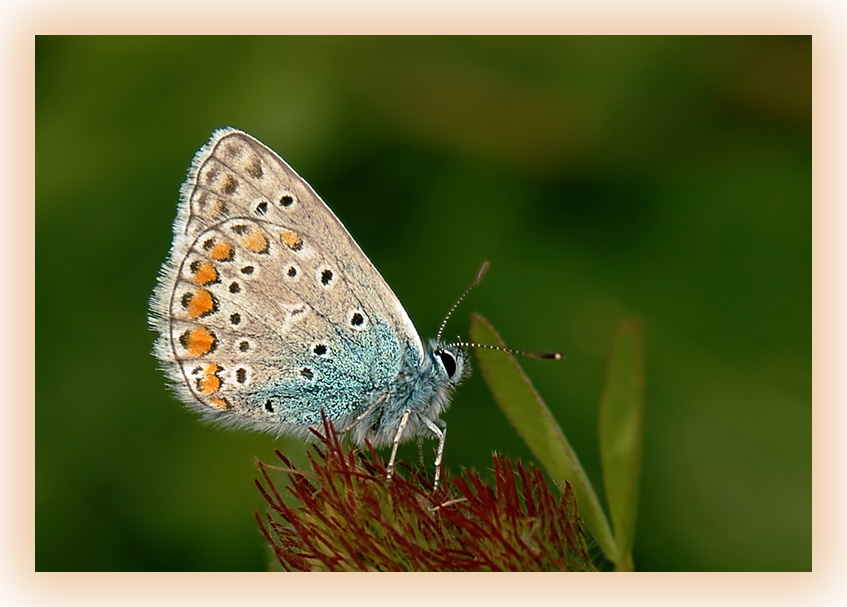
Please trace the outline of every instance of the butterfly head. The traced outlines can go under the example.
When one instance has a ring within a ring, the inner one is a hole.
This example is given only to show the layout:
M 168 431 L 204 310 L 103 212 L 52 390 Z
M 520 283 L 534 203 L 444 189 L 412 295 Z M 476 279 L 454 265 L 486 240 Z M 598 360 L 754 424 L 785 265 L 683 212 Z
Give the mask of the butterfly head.
M 431 341 L 430 346 L 431 358 L 436 369 L 438 369 L 439 374 L 443 374 L 450 385 L 456 385 L 462 381 L 470 372 L 469 366 L 466 361 L 467 352 L 463 347 L 452 344 L 446 344 L 436 341 Z
M 415 374 L 413 374 L 416 394 L 420 397 L 422 403 L 427 403 L 425 414 L 430 417 L 438 417 L 443 410 L 448 406 L 453 391 L 470 373 L 470 367 L 465 347 L 447 343 L 437 340 L 430 340 L 425 349 L 425 359 L 423 364 Z

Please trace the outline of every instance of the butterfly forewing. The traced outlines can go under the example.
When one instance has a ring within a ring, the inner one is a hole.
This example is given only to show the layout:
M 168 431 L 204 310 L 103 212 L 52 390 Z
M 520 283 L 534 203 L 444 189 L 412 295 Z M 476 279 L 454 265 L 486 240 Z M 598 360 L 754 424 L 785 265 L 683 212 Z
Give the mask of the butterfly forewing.
M 399 371 L 404 349 L 414 349 L 419 360 L 424 354 L 419 336 L 396 297 L 334 214 L 315 193 L 276 153 L 243 132 L 229 129 L 218 131 L 197 155 L 183 189 L 172 254 L 154 301 L 159 331 L 169 337 L 157 344 L 157 354 L 171 363 L 169 372 L 184 400 L 199 403 L 209 411 L 230 411 L 237 423 L 264 427 L 313 424 L 319 420 L 320 403 L 333 415 L 340 418 L 377 395 Z

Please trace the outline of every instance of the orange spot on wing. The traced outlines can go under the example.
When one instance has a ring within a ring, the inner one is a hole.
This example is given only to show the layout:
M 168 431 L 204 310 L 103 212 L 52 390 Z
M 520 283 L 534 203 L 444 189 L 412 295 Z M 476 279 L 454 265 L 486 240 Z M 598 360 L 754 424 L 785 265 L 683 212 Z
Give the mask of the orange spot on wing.
M 214 347 L 216 343 L 216 339 L 214 335 L 204 327 L 200 327 L 187 334 L 185 340 L 185 347 L 192 356 L 201 356 L 210 352 Z
M 302 249 L 303 241 L 294 231 L 286 230 L 281 232 L 280 236 L 282 240 L 290 249 L 294 251 L 298 251 Z
M 202 377 L 199 382 L 200 390 L 203 395 L 208 395 L 217 392 L 220 388 L 222 383 L 220 378 L 216 375 L 220 369 L 216 363 L 211 363 L 204 368 Z
M 195 272 L 194 277 L 196 284 L 203 286 L 218 280 L 218 275 L 217 271 L 211 262 L 207 261 L 203 261 L 199 266 Z
M 213 259 L 220 261 L 230 261 L 233 257 L 233 248 L 231 244 L 226 242 L 219 242 L 221 243 L 216 243 L 212 249 L 210 254 Z
M 208 314 L 214 310 L 214 301 L 210 292 L 202 289 L 192 296 L 188 306 L 188 314 L 190 318 L 196 318 Z
M 210 404 L 220 409 L 226 410 L 230 408 L 229 402 L 223 398 L 213 397 L 209 399 Z
M 256 253 L 265 253 L 268 249 L 268 241 L 262 233 L 258 231 L 255 231 L 243 240 L 244 246 L 248 249 Z

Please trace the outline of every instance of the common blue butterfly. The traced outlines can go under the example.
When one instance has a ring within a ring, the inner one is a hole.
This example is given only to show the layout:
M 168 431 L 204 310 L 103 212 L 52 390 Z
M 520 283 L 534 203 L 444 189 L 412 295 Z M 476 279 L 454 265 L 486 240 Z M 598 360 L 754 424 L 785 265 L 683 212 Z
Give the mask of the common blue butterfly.
M 376 447 L 394 445 L 388 468 L 390 476 L 399 441 L 427 434 L 439 439 L 435 463 L 437 483 L 447 426 L 439 418 L 449 403 L 452 390 L 468 373 L 465 344 L 434 340 L 424 344 L 399 300 L 336 216 L 307 183 L 276 153 L 244 132 L 229 128 L 218 130 L 196 154 L 182 189 L 170 255 L 163 266 L 151 302 L 150 324 L 159 334 L 153 350 L 181 401 L 218 423 L 307 438 L 311 427 L 320 427 L 322 410 L 336 428 L 349 429 L 349 436 L 360 445 L 367 439 Z

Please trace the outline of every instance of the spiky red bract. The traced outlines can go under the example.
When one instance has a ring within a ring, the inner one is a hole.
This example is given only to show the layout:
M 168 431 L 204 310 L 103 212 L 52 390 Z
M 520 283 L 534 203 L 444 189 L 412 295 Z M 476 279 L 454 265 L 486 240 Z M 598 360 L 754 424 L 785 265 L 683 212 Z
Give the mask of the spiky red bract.
M 298 471 L 284 454 L 276 452 L 288 477 L 287 489 L 296 505 L 288 506 L 269 475 L 269 468 L 279 468 L 259 463 L 263 479 L 255 482 L 271 509 L 263 517 L 255 513 L 261 531 L 284 569 L 302 571 L 544 571 L 593 570 L 577 515 L 574 497 L 568 484 L 559 498 L 551 493 L 541 472 L 499 455 L 493 457 L 495 486 L 486 485 L 476 472 L 464 471 L 459 477 L 447 477 L 436 492 L 422 473 L 401 463 L 391 482 L 386 482 L 386 469 L 372 447 L 363 453 L 344 449 L 331 425 L 325 422 L 323 434 L 315 432 L 321 443 L 310 456 L 311 472 Z

